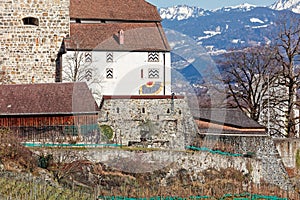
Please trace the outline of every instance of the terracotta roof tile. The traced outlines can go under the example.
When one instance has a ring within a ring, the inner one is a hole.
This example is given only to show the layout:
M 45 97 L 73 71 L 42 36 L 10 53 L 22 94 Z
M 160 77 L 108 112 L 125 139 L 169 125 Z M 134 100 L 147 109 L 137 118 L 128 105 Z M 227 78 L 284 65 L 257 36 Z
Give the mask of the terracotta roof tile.
M 150 4 L 144 0 L 70 0 L 70 17 L 74 19 L 78 18 L 81 19 L 103 19 L 118 20 L 151 21 L 160 21 L 161 19 L 158 12 L 156 7 Z
M 88 24 L 72 23 L 70 27 L 71 31 L 71 36 L 69 39 L 65 39 L 66 48 L 76 50 L 100 50 L 129 51 L 171 51 L 169 46 L 164 32 L 160 23 L 110 23 Z M 119 37 L 118 32 L 123 29 L 125 35 L 124 44 L 120 45 L 119 41 Z
M 95 101 L 86 83 L 50 83 L 48 84 L 33 84 L 11 85 L 0 85 L 0 115 L 12 115 L 16 114 L 23 115 L 46 114 L 68 114 L 91 113 L 96 113 L 97 109 Z

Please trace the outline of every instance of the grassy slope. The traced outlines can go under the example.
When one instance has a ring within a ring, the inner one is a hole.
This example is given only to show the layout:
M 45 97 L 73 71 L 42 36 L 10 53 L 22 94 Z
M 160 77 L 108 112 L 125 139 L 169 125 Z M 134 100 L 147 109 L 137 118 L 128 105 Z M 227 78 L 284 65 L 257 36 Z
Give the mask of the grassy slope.
M 19 175 L 16 175 L 16 177 L 0 177 L 0 199 L 16 199 L 37 200 L 35 199 L 42 200 L 52 200 L 56 199 L 63 200 L 77 200 L 81 199 L 84 200 L 95 199 L 93 194 L 88 194 L 82 191 L 76 191 L 64 188 L 53 186 L 51 186 L 45 182 L 44 183 L 38 182 L 34 179 L 30 180 L 24 180 L 15 178 Z M 26 177 L 25 173 L 23 176 Z

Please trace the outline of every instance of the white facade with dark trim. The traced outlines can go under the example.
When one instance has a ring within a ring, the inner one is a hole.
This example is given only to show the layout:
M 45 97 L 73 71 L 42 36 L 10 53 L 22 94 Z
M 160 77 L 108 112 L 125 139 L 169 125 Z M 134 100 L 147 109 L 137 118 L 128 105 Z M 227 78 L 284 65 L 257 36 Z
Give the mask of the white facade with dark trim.
M 171 95 L 171 63 L 170 52 L 123 52 L 115 51 L 117 52 L 109 51 L 80 51 L 79 53 L 84 57 L 84 61 L 82 61 L 82 75 L 84 78 L 80 81 L 86 81 L 93 92 L 99 92 L 103 95 Z M 63 81 L 69 72 L 67 69 L 68 60 L 74 59 L 74 51 L 69 51 L 62 56 L 63 64 Z

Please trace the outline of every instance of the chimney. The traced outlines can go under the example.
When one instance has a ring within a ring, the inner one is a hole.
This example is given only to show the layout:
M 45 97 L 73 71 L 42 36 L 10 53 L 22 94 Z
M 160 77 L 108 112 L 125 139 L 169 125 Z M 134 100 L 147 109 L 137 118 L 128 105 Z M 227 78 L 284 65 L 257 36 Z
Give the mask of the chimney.
M 119 32 L 119 44 L 122 45 L 124 44 L 124 31 L 121 29 Z

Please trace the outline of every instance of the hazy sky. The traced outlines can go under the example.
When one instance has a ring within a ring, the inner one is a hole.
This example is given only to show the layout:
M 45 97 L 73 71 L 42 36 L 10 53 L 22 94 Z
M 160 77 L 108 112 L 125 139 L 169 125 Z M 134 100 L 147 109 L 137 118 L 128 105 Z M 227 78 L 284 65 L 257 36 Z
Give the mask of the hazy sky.
M 146 0 L 149 2 L 153 4 L 158 7 L 167 7 L 175 5 L 187 5 L 200 7 L 206 9 L 214 9 L 226 6 L 235 6 L 243 3 L 247 3 L 255 5 L 264 6 L 268 6 L 276 2 L 278 0 Z

